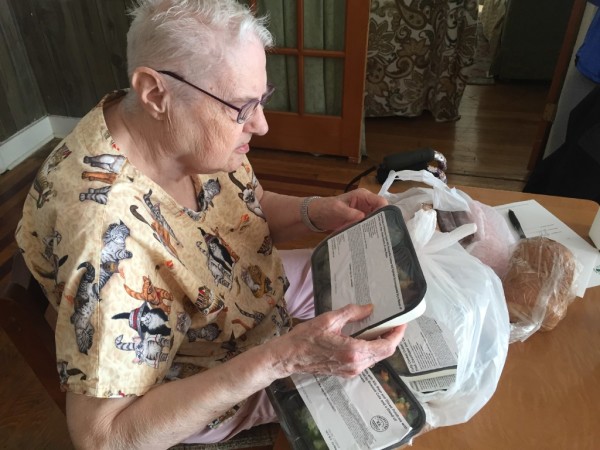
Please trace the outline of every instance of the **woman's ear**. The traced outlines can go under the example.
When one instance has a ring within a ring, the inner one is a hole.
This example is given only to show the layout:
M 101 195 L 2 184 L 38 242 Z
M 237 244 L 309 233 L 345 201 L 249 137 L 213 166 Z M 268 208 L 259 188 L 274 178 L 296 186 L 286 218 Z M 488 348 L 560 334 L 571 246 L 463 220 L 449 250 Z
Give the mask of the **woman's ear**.
M 142 106 L 147 113 L 157 120 L 164 120 L 167 115 L 169 95 L 163 79 L 157 71 L 146 67 L 137 67 L 132 74 L 131 86 L 136 93 Z

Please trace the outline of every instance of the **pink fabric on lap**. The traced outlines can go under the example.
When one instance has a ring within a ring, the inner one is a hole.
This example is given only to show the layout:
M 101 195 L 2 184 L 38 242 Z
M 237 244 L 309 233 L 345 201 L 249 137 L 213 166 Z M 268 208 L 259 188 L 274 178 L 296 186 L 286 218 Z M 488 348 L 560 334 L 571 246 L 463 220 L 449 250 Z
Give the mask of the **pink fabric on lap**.
M 301 249 L 295 250 L 279 251 L 284 265 L 284 269 L 290 283 L 290 286 L 285 295 L 289 314 L 294 318 L 304 320 L 312 318 L 315 316 L 314 306 L 312 276 L 310 260 L 312 253 L 312 249 Z
M 290 285 L 285 295 L 290 316 L 302 320 L 306 320 L 314 317 L 314 309 L 310 260 L 312 249 L 300 249 L 298 250 L 281 250 L 280 253 Z M 185 440 L 184 443 L 215 443 L 224 441 L 231 438 L 240 432 L 265 423 L 279 422 L 264 389 L 251 396 L 233 418 L 216 429 L 212 430 L 207 428 Z

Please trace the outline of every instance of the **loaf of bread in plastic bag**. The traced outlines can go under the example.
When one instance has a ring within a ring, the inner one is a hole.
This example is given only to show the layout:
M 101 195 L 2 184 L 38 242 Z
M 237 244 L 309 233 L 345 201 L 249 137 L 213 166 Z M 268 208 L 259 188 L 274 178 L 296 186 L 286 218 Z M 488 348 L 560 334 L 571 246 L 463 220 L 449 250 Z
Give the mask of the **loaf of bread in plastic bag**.
M 575 258 L 569 249 L 556 241 L 543 237 L 535 237 L 528 239 L 522 239 L 517 243 L 510 259 L 508 272 L 503 279 L 503 285 L 511 322 L 524 328 L 531 328 L 532 333 L 537 330 L 548 331 L 554 328 L 566 314 L 567 308 L 575 297 L 574 282 L 577 265 Z

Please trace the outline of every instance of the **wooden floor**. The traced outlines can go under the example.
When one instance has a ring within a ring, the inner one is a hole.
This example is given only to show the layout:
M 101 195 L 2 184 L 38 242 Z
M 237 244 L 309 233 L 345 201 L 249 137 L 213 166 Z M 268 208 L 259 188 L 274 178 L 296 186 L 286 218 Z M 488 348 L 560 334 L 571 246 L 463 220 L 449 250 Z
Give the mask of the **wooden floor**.
M 249 156 L 259 179 L 266 189 L 292 195 L 332 195 L 342 192 L 350 180 L 363 171 L 380 163 L 385 155 L 427 146 L 442 152 L 448 160 L 448 181 L 450 185 L 471 185 L 521 191 L 528 173 L 526 168 L 547 91 L 547 85 L 533 84 L 497 84 L 489 86 L 467 86 L 460 109 L 461 120 L 451 123 L 437 123 L 427 114 L 417 118 L 385 118 L 367 119 L 365 132 L 367 153 L 360 164 L 352 164 L 341 158 L 268 150 L 253 149 Z M 64 417 L 46 394 L 27 365 L 23 362 L 5 334 L 0 330 L 0 437 L 0 449 L 32 448 L 39 449 L 71 449 Z M 0 175 L 0 204 L 2 215 L 0 226 L 0 288 L 10 271 L 10 258 L 16 249 L 13 236 L 20 214 L 20 209 L 36 171 L 50 149 L 46 147 L 11 171 Z

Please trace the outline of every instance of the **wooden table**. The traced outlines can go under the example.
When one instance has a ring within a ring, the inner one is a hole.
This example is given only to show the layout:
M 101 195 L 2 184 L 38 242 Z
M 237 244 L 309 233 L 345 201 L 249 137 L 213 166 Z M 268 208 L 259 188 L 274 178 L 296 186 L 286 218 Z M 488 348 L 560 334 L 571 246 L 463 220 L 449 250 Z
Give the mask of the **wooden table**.
M 435 429 L 415 438 L 411 450 L 466 449 L 579 449 L 600 449 L 600 287 L 587 289 L 583 299 L 576 299 L 568 310 L 567 317 L 550 332 L 538 332 L 524 342 L 511 344 L 505 366 L 495 393 L 488 403 L 468 423 Z M 464 191 L 474 199 L 492 206 L 530 199 L 537 201 L 589 242 L 588 232 L 599 206 L 593 201 L 460 186 L 456 188 Z M 362 181 L 361 186 L 376 192 L 381 188 L 374 179 L 370 178 Z M 402 190 L 402 182 L 394 184 L 394 191 Z M 288 448 L 279 441 L 281 450 Z

